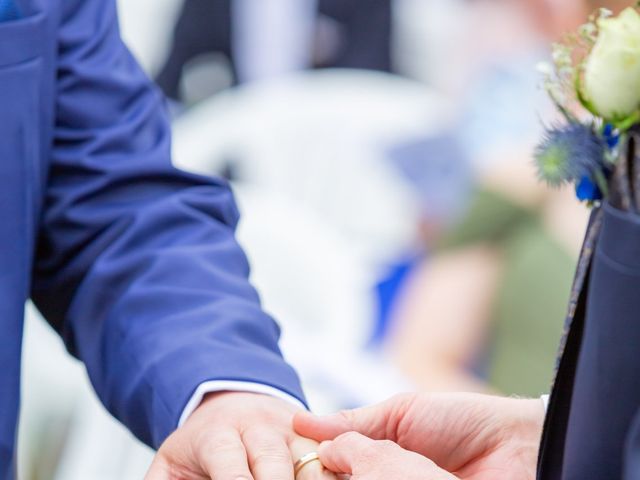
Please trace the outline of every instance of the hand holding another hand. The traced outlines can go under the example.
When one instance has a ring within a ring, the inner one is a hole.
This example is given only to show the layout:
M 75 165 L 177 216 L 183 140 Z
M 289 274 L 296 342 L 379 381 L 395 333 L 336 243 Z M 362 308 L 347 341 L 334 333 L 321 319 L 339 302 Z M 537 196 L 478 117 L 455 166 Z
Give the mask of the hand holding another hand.
M 536 462 L 544 415 L 544 409 L 541 400 L 524 400 L 472 394 L 416 394 L 398 396 L 381 404 L 325 417 L 317 417 L 307 413 L 301 413 L 295 416 L 294 427 L 299 434 L 321 441 L 331 440 L 322 444 L 319 451 L 323 464 L 333 472 L 351 474 L 354 480 L 452 480 L 456 478 L 467 480 L 531 480 L 535 478 Z

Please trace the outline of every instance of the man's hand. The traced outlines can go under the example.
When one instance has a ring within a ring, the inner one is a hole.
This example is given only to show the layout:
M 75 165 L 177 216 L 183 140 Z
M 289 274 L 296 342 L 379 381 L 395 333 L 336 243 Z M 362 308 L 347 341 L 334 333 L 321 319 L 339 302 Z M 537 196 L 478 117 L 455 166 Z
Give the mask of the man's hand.
M 535 478 L 536 462 L 544 416 L 544 408 L 540 400 L 523 400 L 472 394 L 416 394 L 412 395 L 401 395 L 379 405 L 341 413 L 326 417 L 318 417 L 304 413 L 297 414 L 294 421 L 295 430 L 300 434 L 319 441 L 334 439 L 344 433 L 353 431 L 375 440 L 390 440 L 405 449 L 419 454 L 430 459 L 443 469 L 462 479 L 475 480 L 527 480 Z M 328 450 L 323 446 L 320 450 L 322 460 L 330 466 L 333 457 L 337 455 L 345 459 L 349 454 L 348 450 L 341 451 L 339 445 Z M 407 478 L 403 475 L 386 477 L 390 480 Z
M 355 432 L 351 432 L 340 435 L 333 441 L 325 442 L 320 446 L 319 453 L 323 463 L 326 468 L 336 473 L 349 475 L 351 480 L 457 480 L 454 476 L 439 467 L 429 459 L 416 453 L 402 449 L 399 445 L 388 440 L 373 440 Z
M 285 401 L 265 395 L 246 393 L 227 392 L 209 395 L 182 427 L 172 434 L 160 448 L 145 480 L 294 480 L 293 462 L 303 455 L 318 449 L 318 443 L 298 436 L 292 431 L 292 418 L 297 409 Z M 328 480 L 336 478 L 323 469 L 318 461 L 303 468 L 297 480 Z

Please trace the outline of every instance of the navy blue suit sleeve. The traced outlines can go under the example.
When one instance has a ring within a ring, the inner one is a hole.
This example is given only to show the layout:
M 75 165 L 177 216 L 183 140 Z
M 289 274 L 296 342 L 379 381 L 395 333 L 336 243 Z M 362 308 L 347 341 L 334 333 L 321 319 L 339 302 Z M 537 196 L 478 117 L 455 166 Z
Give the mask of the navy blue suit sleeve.
M 279 328 L 261 309 L 258 297 L 248 281 L 248 263 L 233 234 L 238 215 L 230 190 L 225 182 L 185 173 L 173 168 L 170 161 L 170 132 L 162 98 L 137 65 L 119 38 L 114 0 L 66 0 L 59 31 L 59 53 L 55 134 L 52 162 L 34 272 L 32 296 L 39 309 L 62 334 L 70 351 L 84 361 L 95 389 L 108 409 L 146 443 L 156 448 L 176 426 L 182 410 L 198 384 L 208 380 L 239 380 L 267 384 L 303 400 L 297 375 L 283 360 L 278 348 Z

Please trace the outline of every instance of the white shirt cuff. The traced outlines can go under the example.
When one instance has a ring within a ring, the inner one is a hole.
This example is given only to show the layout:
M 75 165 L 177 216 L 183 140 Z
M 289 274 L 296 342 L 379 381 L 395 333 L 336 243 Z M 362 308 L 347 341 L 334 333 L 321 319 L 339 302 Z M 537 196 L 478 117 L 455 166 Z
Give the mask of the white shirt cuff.
M 545 414 L 548 410 L 550 397 L 550 395 L 542 395 L 541 398 L 541 400 L 543 403 Z
M 289 394 L 279 389 L 264 384 L 241 381 L 215 380 L 205 382 L 199 385 L 185 407 L 179 420 L 178 427 L 181 427 L 200 404 L 206 395 L 212 393 L 226 391 L 266 394 L 286 401 L 306 411 L 306 407 L 301 401 Z

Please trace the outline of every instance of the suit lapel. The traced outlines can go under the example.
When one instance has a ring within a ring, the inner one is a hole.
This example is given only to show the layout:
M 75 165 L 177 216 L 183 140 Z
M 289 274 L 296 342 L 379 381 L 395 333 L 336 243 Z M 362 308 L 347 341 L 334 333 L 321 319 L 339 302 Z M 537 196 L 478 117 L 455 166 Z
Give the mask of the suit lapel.
M 542 437 L 538 462 L 538 480 L 561 480 L 564 452 L 564 446 L 572 397 L 573 387 L 584 327 L 585 309 L 591 266 L 603 219 L 603 211 L 598 207 L 592 212 L 585 237 L 572 287 L 568 311 L 565 321 L 564 333 L 560 343 L 555 377 Z
M 575 320 L 580 298 L 586 294 L 585 288 L 596 245 L 597 240 L 602 226 L 603 212 L 601 208 L 597 208 L 592 212 L 578 262 L 571 291 L 569 305 L 562 336 L 557 357 L 556 370 L 554 378 L 557 378 L 562 358 L 565 351 L 569 334 Z
M 585 323 L 587 296 L 592 262 L 602 226 L 604 213 L 602 209 L 598 208 L 592 212 L 573 283 L 563 337 L 561 341 L 552 393 L 545 421 L 538 462 L 538 480 L 562 480 L 565 445 L 575 379 Z M 632 211 L 640 215 L 640 135 L 637 130 L 626 133 L 628 137 L 619 153 L 619 157 L 609 181 L 608 202 L 616 209 L 627 212 Z

